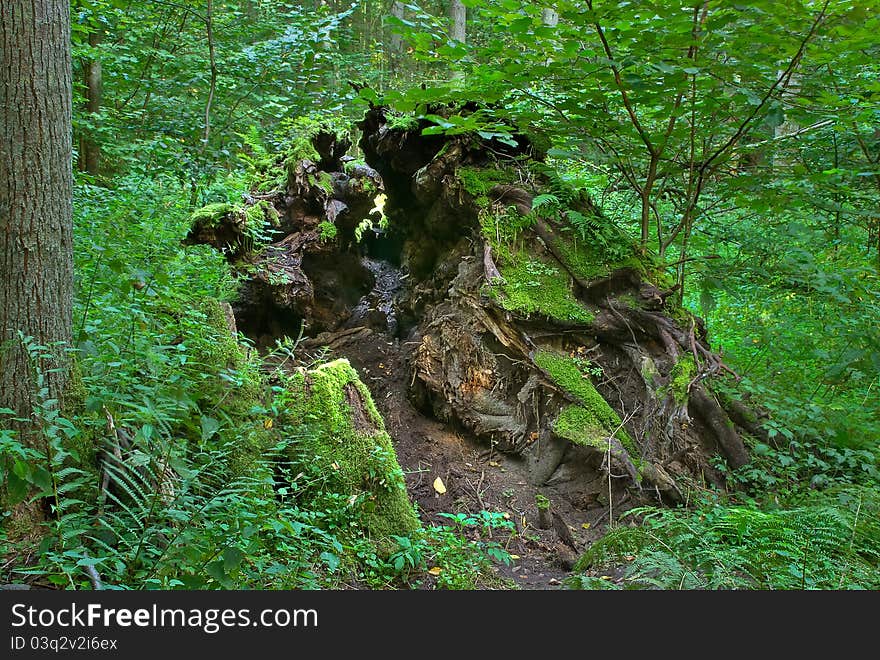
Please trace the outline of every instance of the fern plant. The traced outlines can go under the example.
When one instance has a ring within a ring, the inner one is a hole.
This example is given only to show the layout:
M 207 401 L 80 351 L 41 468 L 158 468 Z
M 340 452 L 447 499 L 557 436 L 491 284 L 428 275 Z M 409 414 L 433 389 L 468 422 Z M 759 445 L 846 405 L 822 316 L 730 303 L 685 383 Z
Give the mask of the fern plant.
M 801 505 L 788 510 L 762 510 L 756 507 L 726 506 L 717 502 L 708 502 L 694 511 L 645 508 L 630 511 L 627 515 L 642 517 L 642 525 L 617 527 L 592 546 L 579 560 L 576 570 L 580 576 L 571 581 L 570 587 L 585 588 L 595 583 L 585 579 L 597 570 L 616 565 L 625 566 L 623 583 L 629 587 L 673 589 L 798 589 L 879 588 L 880 562 L 880 499 L 874 489 L 849 487 L 816 495 Z

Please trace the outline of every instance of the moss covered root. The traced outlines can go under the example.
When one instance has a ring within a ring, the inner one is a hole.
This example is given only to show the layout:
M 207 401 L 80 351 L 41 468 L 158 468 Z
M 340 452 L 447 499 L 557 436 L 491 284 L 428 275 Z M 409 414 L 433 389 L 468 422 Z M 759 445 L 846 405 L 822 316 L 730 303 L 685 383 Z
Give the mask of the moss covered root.
M 608 449 L 608 437 L 615 437 L 632 457 L 634 453 L 635 445 L 622 426 L 620 418 L 595 388 L 588 375 L 583 372 L 572 357 L 551 351 L 539 351 L 534 358 L 535 364 L 548 373 L 557 385 L 580 400 L 581 404 L 571 404 L 564 408 L 554 423 L 553 430 L 559 436 L 579 445 L 592 447 L 604 451 Z

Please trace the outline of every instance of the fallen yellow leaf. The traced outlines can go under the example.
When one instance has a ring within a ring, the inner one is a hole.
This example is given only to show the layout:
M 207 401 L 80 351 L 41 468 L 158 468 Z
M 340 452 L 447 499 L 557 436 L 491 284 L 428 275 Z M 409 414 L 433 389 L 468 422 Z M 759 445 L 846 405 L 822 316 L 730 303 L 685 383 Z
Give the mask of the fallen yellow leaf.
M 590 523 L 584 523 L 581 525 L 583 529 L 589 529 L 590 527 Z
M 273 428 L 273 420 L 270 418 L 266 418 L 268 419 L 264 420 L 263 425 L 265 429 L 269 429 Z
M 433 483 L 433 487 L 436 492 L 441 495 L 446 493 L 447 490 L 441 478 L 437 477 Z
M 519 560 L 520 558 L 520 556 L 519 555 L 511 554 L 510 557 L 513 560 Z
M 439 567 L 433 567 L 428 570 L 429 574 L 433 576 L 439 576 L 442 571 L 443 570 Z
M 501 465 L 499 462 L 495 461 L 490 461 L 489 464 L 490 467 L 501 467 Z

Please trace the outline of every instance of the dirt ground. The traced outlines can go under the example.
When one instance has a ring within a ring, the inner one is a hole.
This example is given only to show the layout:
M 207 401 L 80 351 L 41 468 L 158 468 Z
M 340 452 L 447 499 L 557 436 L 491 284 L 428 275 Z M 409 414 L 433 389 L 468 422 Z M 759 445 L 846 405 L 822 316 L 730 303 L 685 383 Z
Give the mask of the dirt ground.
M 483 510 L 502 514 L 515 525 L 515 531 L 494 536 L 515 558 L 510 566 L 498 565 L 499 576 L 510 579 L 522 589 L 560 589 L 574 562 L 586 546 L 603 534 L 608 522 L 607 494 L 603 501 L 601 490 L 595 499 L 588 496 L 572 502 L 570 488 L 543 486 L 539 491 L 553 503 L 550 529 L 540 529 L 536 501 L 537 488 L 529 482 L 525 461 L 495 451 L 477 442 L 464 431 L 425 416 L 412 405 L 407 396 L 407 353 L 415 347 L 383 333 L 367 331 L 337 352 L 339 356 L 348 358 L 370 389 L 392 437 L 411 497 L 418 506 L 425 524 L 450 524 L 439 513 L 460 513 L 477 514 Z M 433 483 L 438 476 L 448 490 L 442 496 L 435 491 Z M 628 506 L 625 497 L 612 508 L 615 516 Z

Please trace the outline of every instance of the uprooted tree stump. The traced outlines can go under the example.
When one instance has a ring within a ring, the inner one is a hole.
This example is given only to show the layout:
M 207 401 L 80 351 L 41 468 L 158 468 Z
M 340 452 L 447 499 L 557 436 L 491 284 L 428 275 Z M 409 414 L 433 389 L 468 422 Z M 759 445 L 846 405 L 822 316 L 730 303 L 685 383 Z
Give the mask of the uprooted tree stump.
M 600 212 L 586 193 L 573 187 L 543 162 L 543 156 L 525 135 L 515 135 L 515 146 L 470 135 L 421 135 L 428 122 L 394 122 L 387 108 L 373 107 L 359 125 L 364 163 L 343 156 L 342 139 L 327 128 L 311 132 L 311 153 L 279 155 L 239 209 L 217 207 L 195 214 L 188 242 L 208 242 L 225 251 L 248 279 L 235 306 L 239 327 L 252 337 L 307 334 L 312 345 L 332 345 L 343 354 L 363 326 L 401 339 L 410 367 L 411 401 L 426 414 L 464 429 L 494 448 L 526 458 L 534 485 L 568 482 L 576 490 L 611 472 L 616 490 L 626 487 L 680 502 L 691 481 L 725 483 L 712 458 L 720 454 L 733 469 L 749 462 L 744 435 L 763 433 L 751 412 L 739 402 L 717 398 L 708 382 L 729 370 L 710 346 L 703 322 L 673 302 L 673 288 L 662 266 Z M 247 240 L 254 234 L 254 219 L 279 233 L 280 239 L 256 252 Z

